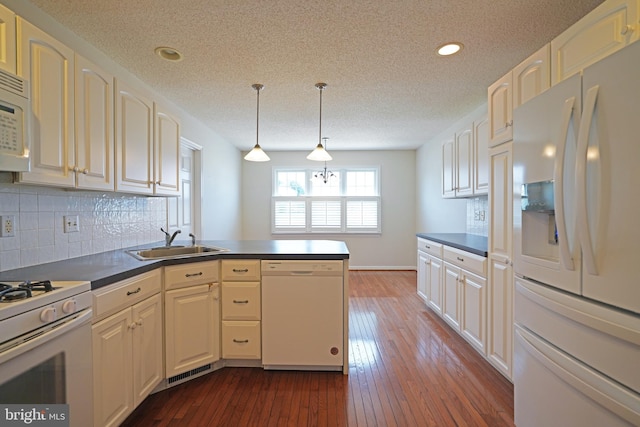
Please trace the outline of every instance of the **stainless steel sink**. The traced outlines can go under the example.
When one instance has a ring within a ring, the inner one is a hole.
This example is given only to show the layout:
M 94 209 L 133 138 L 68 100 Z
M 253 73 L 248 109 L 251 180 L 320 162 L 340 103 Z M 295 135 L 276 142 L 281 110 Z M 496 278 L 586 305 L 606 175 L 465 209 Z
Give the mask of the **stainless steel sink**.
M 125 251 L 132 256 L 140 260 L 163 259 L 170 259 L 190 257 L 200 256 L 229 251 L 229 249 L 212 246 L 198 245 L 192 246 L 183 246 L 161 247 L 148 249 L 130 250 Z

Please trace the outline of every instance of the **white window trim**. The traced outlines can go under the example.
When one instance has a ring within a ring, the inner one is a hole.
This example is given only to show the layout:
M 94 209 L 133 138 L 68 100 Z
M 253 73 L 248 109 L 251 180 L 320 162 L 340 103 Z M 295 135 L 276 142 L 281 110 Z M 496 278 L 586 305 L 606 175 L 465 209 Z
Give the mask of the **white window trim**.
M 345 234 L 354 235 L 359 234 L 364 235 L 381 234 L 382 207 L 379 193 L 380 167 L 342 167 L 335 170 L 339 171 L 342 177 L 346 176 L 346 172 L 359 171 L 375 171 L 376 180 L 375 184 L 378 195 L 374 196 L 311 196 L 307 195 L 297 196 L 280 196 L 272 195 L 271 210 L 271 233 L 279 235 L 288 234 L 294 234 L 298 235 L 305 234 Z M 350 201 L 375 201 L 377 204 L 377 226 L 369 228 L 363 227 L 347 227 L 347 203 Z M 275 219 L 275 215 L 276 203 L 280 201 L 304 201 L 305 205 L 305 227 L 280 227 L 276 228 Z M 337 199 L 341 204 L 341 214 L 340 227 L 312 227 L 312 203 L 315 201 L 336 201 Z M 272 172 L 272 192 L 275 193 L 277 186 L 277 172 L 284 171 L 305 171 L 305 179 L 308 183 L 317 169 L 301 168 L 274 168 Z M 311 187 L 307 184 L 306 191 Z M 347 184 L 343 181 L 343 185 Z

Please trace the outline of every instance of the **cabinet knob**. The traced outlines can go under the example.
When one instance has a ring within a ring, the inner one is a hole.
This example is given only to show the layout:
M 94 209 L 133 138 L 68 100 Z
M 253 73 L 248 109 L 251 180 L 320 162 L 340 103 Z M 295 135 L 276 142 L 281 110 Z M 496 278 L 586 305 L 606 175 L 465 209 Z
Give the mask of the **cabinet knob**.
M 625 25 L 627 26 L 623 26 L 621 30 L 621 35 L 625 36 L 626 35 L 631 33 L 634 31 L 634 27 L 631 25 Z
M 129 325 L 129 329 L 135 329 L 137 325 L 136 322 L 134 322 Z
M 86 175 L 87 174 L 89 173 L 89 170 L 86 168 L 82 170 L 82 173 Z
M 79 170 L 78 166 L 72 166 L 74 167 L 69 167 L 69 170 L 73 172 L 77 173 Z

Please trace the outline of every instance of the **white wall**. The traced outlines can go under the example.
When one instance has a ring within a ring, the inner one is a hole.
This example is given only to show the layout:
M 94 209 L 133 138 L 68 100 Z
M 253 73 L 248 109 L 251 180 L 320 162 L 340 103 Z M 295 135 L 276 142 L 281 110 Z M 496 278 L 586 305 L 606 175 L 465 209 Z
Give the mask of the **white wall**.
M 467 204 L 474 199 L 443 199 L 441 187 L 442 183 L 442 151 L 441 146 L 444 141 L 452 138 L 456 130 L 486 114 L 487 109 L 486 104 L 479 107 L 469 114 L 463 117 L 452 126 L 444 130 L 439 134 L 430 138 L 425 144 L 416 151 L 416 176 L 417 180 L 416 193 L 417 214 L 416 219 L 416 232 L 433 233 L 466 233 L 468 227 Z
M 307 152 L 267 152 L 272 161 L 261 163 L 243 161 L 242 196 L 243 238 L 248 240 L 273 239 L 319 239 L 342 240 L 346 242 L 350 252 L 350 266 L 354 269 L 415 269 L 415 215 L 416 211 L 415 196 L 416 192 L 415 151 L 330 151 L 334 159 L 328 163 L 329 168 L 344 166 L 350 167 L 369 166 L 376 166 L 380 168 L 380 176 L 382 207 L 382 235 L 376 235 L 294 235 L 271 235 L 271 216 L 272 170 L 277 167 L 312 167 L 323 168 L 323 163 L 306 160 Z

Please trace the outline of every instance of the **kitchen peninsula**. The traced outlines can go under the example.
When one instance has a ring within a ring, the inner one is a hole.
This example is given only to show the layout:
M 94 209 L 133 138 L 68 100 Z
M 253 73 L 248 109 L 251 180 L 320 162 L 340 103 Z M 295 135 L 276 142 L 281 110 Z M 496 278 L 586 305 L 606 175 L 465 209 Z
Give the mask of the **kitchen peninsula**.
M 127 252 L 128 248 L 1 272 L 0 282 L 51 281 L 50 296 L 60 291 L 62 283 L 90 283 L 84 292 L 36 310 L 42 321 L 75 323 L 83 317 L 82 336 L 73 346 L 73 354 L 85 355 L 78 363 L 88 377 L 84 386 L 93 383 L 93 410 L 88 402 L 69 405 L 71 414 L 84 425 L 92 418 L 95 426 L 119 425 L 149 394 L 190 380 L 226 366 L 261 367 L 268 369 L 348 371 L 348 283 L 349 253 L 345 242 L 324 240 L 267 240 L 263 241 L 222 241 L 174 242 L 172 247 L 198 245 L 226 249 L 194 256 L 148 260 L 139 260 Z M 155 242 L 134 249 L 165 247 L 165 242 Z M 39 299 L 35 295 L 23 301 Z

